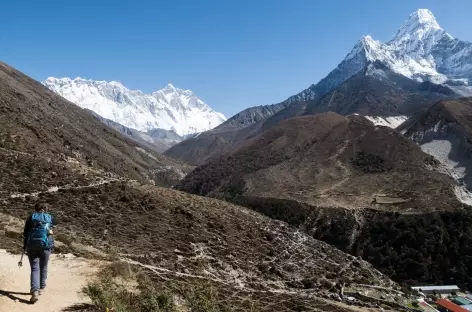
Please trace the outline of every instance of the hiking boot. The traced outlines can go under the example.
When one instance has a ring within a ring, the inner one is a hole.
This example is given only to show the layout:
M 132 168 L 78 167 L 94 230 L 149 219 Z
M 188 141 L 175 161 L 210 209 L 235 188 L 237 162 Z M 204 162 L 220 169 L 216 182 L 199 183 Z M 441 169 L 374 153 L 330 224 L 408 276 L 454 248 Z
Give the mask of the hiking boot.
M 34 303 L 38 301 L 39 299 L 39 293 L 38 291 L 34 291 L 32 294 L 30 301 L 32 303 Z
M 44 288 L 39 290 L 39 294 L 40 296 L 45 294 L 45 289 Z

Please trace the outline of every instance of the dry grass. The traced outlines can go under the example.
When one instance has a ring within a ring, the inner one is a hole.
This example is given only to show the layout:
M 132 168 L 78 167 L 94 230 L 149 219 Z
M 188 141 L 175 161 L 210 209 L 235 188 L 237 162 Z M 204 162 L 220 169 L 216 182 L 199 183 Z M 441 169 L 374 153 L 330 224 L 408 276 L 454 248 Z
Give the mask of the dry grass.
M 53 212 L 61 222 L 57 232 L 72 250 L 78 242 L 83 246 L 92 246 L 106 252 L 114 252 L 116 259 L 120 258 L 135 266 L 140 267 L 152 280 L 154 285 L 179 285 L 184 288 L 188 300 L 199 302 L 200 285 L 212 285 L 211 296 L 216 296 L 223 307 L 229 299 L 235 311 L 247 311 L 256 302 L 259 311 L 276 310 L 274 300 L 280 300 L 278 311 L 289 311 L 295 306 L 315 307 L 319 305 L 331 305 L 319 298 L 328 295 L 336 282 L 369 283 L 391 287 L 396 285 L 365 262 L 357 260 L 326 244 L 316 240 L 280 222 L 271 220 L 248 210 L 220 201 L 190 195 L 173 190 L 122 182 L 114 182 L 96 187 L 66 190 L 58 193 L 46 193 L 40 200 L 53 204 Z M 23 219 L 31 209 L 32 202 L 22 198 L 7 199 L 8 214 Z M 75 250 L 89 257 L 94 255 L 81 248 Z M 196 286 L 197 293 L 193 299 L 190 295 Z M 119 266 L 115 271 L 123 272 Z M 331 283 L 323 283 L 325 278 Z

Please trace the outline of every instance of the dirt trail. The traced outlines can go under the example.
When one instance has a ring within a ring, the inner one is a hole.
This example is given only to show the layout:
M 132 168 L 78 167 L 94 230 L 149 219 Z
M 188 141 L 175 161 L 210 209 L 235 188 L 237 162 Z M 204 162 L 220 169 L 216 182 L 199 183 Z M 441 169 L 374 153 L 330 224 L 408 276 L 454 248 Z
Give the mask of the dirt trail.
M 80 292 L 82 288 L 99 268 L 99 262 L 86 260 L 81 258 L 65 258 L 60 255 L 51 255 L 49 270 L 46 292 L 35 305 L 30 305 L 28 301 L 30 297 L 29 292 L 29 277 L 30 271 L 27 257 L 25 256 L 23 260 L 23 268 L 18 268 L 19 255 L 12 255 L 0 249 L 0 311 L 17 312 L 58 312 L 74 305 L 88 302 L 86 298 Z
M 115 178 L 110 178 L 108 179 L 101 179 L 100 181 L 91 183 L 87 185 L 78 186 L 70 185 L 58 186 L 50 187 L 48 190 L 29 193 L 18 193 L 12 194 L 11 193 L 10 198 L 24 198 L 28 196 L 35 197 L 39 196 L 40 194 L 49 193 L 53 193 L 57 192 L 61 190 L 77 189 L 81 189 L 93 187 L 97 187 L 112 182 L 120 181 L 124 181 L 127 179 Z

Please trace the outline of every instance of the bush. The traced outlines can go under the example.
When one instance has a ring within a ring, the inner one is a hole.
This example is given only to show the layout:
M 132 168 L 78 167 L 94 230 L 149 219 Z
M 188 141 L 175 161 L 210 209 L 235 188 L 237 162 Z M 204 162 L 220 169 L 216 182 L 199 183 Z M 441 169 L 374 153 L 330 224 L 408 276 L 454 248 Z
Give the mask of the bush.
M 177 309 L 174 303 L 174 296 L 179 298 L 185 302 L 185 306 L 192 312 L 218 312 L 229 311 L 225 303 L 220 302 L 221 298 L 216 286 L 209 281 L 194 280 L 191 282 L 184 282 L 172 281 L 161 283 L 155 283 L 144 273 L 135 273 L 127 263 L 117 261 L 111 264 L 100 272 L 97 279 L 86 286 L 83 291 L 91 300 L 97 311 L 106 311 L 107 308 L 116 312 L 175 312 Z M 138 283 L 138 287 L 132 287 L 126 281 L 134 278 Z
M 203 282 L 201 283 L 197 283 L 180 288 L 179 292 L 186 302 L 188 306 L 192 312 L 217 312 L 226 311 L 225 307 L 218 304 L 218 296 L 217 291 L 215 287 L 208 283 Z
M 100 311 L 106 311 L 107 308 L 117 312 L 172 312 L 176 311 L 172 297 L 166 290 L 155 287 L 145 275 L 140 275 L 136 278 L 139 281 L 138 290 L 131 290 L 127 287 L 125 282 L 118 282 L 120 277 L 125 279 L 129 278 L 133 275 L 128 264 L 121 262 L 115 262 L 101 272 L 97 280 L 88 284 L 82 291 L 91 299 L 94 306 Z
M 135 293 L 130 291 L 122 284 L 120 284 L 111 278 L 102 278 L 97 281 L 88 284 L 83 290 L 86 295 L 92 300 L 93 305 L 97 307 L 100 311 L 104 311 L 108 308 L 116 312 L 175 312 L 175 307 L 171 296 L 164 291 L 158 291 L 158 290 L 148 286 L 140 287 L 139 292 Z

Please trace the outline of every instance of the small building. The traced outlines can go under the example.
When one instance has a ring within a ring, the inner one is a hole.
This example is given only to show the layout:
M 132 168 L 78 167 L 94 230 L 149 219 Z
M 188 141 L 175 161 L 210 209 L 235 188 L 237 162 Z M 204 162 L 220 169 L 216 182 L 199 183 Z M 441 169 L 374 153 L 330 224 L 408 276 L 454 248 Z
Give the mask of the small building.
M 439 311 L 444 312 L 469 312 L 468 310 L 448 300 L 444 299 L 439 299 L 436 303 L 438 307 Z
M 414 290 L 416 290 L 425 294 L 430 294 L 434 293 L 441 294 L 451 294 L 451 293 L 460 291 L 460 288 L 456 285 L 447 285 L 443 286 L 430 286 L 410 287 Z

